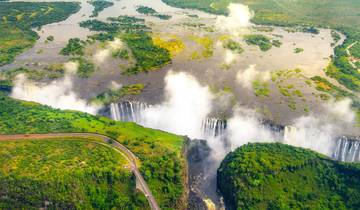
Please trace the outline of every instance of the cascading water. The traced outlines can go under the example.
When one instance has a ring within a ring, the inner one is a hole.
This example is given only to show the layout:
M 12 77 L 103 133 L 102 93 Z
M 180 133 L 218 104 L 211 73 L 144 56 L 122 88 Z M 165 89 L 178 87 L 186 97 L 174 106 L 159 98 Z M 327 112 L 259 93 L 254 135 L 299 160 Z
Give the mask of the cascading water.
M 337 140 L 336 148 L 333 155 L 333 158 L 340 161 L 351 162 L 356 162 L 360 161 L 360 137 L 354 137 L 354 138 L 343 136 Z
M 110 106 L 110 110 L 111 118 L 114 120 L 128 122 L 134 122 L 140 124 L 144 122 L 144 117 L 143 113 L 148 107 L 149 109 L 149 105 L 145 103 L 136 101 L 123 101 L 125 102 L 113 103 Z
M 297 131 L 296 127 L 290 126 L 285 126 L 284 133 L 283 143 L 286 144 L 294 144 L 296 141 L 296 135 Z
M 206 118 L 203 122 L 202 128 L 204 137 L 205 139 L 210 138 L 221 137 L 221 138 L 225 137 L 226 132 L 227 124 L 226 120 L 224 120 L 217 118 Z

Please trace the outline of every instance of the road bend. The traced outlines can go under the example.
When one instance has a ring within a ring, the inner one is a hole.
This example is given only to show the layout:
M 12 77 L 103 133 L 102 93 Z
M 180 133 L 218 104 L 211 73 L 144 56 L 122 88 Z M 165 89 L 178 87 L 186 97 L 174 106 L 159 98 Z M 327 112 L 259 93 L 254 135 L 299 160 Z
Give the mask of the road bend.
M 137 165 L 138 158 L 127 148 L 123 145 L 107 136 L 99 134 L 93 133 L 50 133 L 48 134 L 27 134 L 5 135 L 0 135 L 0 141 L 17 140 L 44 140 L 54 138 L 72 138 L 76 137 L 83 138 L 89 138 L 93 137 L 100 139 L 104 142 L 121 152 L 128 161 L 130 163 L 131 169 L 136 178 L 141 190 L 142 190 L 146 197 L 152 210 L 161 210 L 157 203 L 146 182 L 141 174 Z

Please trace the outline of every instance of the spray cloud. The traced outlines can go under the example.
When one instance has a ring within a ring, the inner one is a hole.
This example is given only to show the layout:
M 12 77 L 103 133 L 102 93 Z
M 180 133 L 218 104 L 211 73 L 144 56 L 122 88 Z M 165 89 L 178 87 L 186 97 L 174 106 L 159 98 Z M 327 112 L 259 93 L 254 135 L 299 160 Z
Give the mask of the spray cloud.
M 337 102 L 331 101 L 323 105 L 325 113 L 319 114 L 313 113 L 308 116 L 304 116 L 299 118 L 295 120 L 293 126 L 297 129 L 292 140 L 288 140 L 285 142 L 294 146 L 298 146 L 311 149 L 329 156 L 333 153 L 334 148 L 335 144 L 335 138 L 343 134 L 348 128 L 353 126 L 355 121 L 355 114 L 351 108 L 351 99 L 346 99 Z
M 111 53 L 122 48 L 123 47 L 123 43 L 122 42 L 119 38 L 115 38 L 114 41 L 112 41 L 108 42 L 105 48 L 97 51 L 94 56 L 94 61 L 99 64 L 103 63 L 109 56 L 110 58 Z
M 84 100 L 78 97 L 76 93 L 73 92 L 73 76 L 77 69 L 78 64 L 74 62 L 69 62 L 64 64 L 64 67 L 66 72 L 64 78 L 55 80 L 48 84 L 42 84 L 33 82 L 28 80 L 24 74 L 19 74 L 16 79 L 14 87 L 11 94 L 11 97 L 18 99 L 37 102 L 43 104 L 48 105 L 54 108 L 67 109 L 72 110 L 76 110 L 86 112 L 92 114 L 96 114 L 100 107 L 92 105 L 88 103 Z
M 182 135 L 187 135 L 192 138 L 202 138 L 202 122 L 207 117 L 211 110 L 211 104 L 212 96 L 208 88 L 200 85 L 194 77 L 184 73 L 176 73 L 170 71 L 165 78 L 165 83 L 166 99 L 163 103 L 147 108 L 144 114 L 145 116 L 145 120 L 144 125 L 150 127 L 167 131 Z
M 229 12 L 229 16 L 218 16 L 217 20 L 216 21 L 216 25 L 218 29 L 223 31 L 227 31 L 234 35 L 239 35 L 240 31 L 252 25 L 251 24 L 250 21 L 253 16 L 254 15 L 252 11 L 250 11 L 249 7 L 242 4 L 240 4 L 230 3 L 228 7 Z
M 276 140 L 276 136 L 272 132 L 270 129 L 263 125 L 259 122 L 260 117 L 254 110 L 246 108 L 241 107 L 237 107 L 234 112 L 234 116 L 228 120 L 228 126 L 229 140 L 233 148 L 233 149 L 249 142 L 272 142 Z

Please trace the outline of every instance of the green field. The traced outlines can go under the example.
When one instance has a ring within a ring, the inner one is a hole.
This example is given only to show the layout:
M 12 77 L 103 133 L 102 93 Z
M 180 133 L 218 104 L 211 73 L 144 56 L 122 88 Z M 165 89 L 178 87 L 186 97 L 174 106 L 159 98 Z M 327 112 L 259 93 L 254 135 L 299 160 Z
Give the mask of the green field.
M 184 141 L 183 137 L 178 136 L 164 132 L 145 128 L 133 123 L 116 122 L 104 117 L 95 116 L 75 111 L 63 111 L 54 109 L 31 102 L 25 102 L 12 99 L 0 93 L 0 134 L 29 133 L 78 132 L 89 132 L 103 134 L 112 137 L 129 148 L 132 152 L 140 158 L 141 162 L 140 170 L 148 184 L 159 204 L 163 209 L 170 208 L 182 208 L 185 204 L 186 162 L 182 152 Z
M 80 8 L 79 4 L 70 2 L 67 3 L 63 2 L 41 3 L 21 2 L 0 2 L 0 66 L 4 65 L 13 61 L 15 56 L 28 49 L 35 43 L 39 35 L 30 29 L 33 28 L 40 27 L 43 25 L 64 20 L 71 14 L 77 12 Z
M 45 207 L 53 209 L 149 209 L 148 203 L 144 195 L 135 189 L 135 178 L 130 170 L 126 168 L 127 162 L 122 155 L 110 147 L 84 139 L 51 139 L 47 140 L 31 140 L 9 141 L 0 142 L 0 193 L 0 209 L 37 209 Z
M 237 149 L 226 156 L 218 170 L 218 183 L 219 189 L 223 195 L 229 209 L 265 209 L 274 210 L 297 209 L 359 209 L 360 205 L 360 164 L 341 163 L 336 161 L 332 161 L 324 156 L 306 149 L 298 148 L 278 143 L 272 144 L 247 144 Z
M 350 90 L 360 92 L 360 72 L 355 68 L 350 65 L 348 56 L 345 49 L 356 41 L 360 41 L 360 1 L 356 0 L 323 0 L 319 1 L 307 0 L 299 0 L 295 1 L 283 0 L 196 0 L 161 0 L 172 6 L 184 8 L 193 8 L 202 10 L 207 12 L 219 14 L 228 14 L 227 7 L 231 2 L 236 3 L 242 3 L 249 6 L 255 13 L 252 21 L 259 24 L 266 25 L 274 25 L 291 27 L 298 26 L 306 26 L 309 32 L 316 32 L 313 27 L 328 27 L 339 30 L 345 34 L 347 38 L 343 45 L 337 47 L 335 51 L 335 56 L 333 60 L 334 67 L 331 72 L 327 72 L 327 75 L 336 79 Z M 355 45 L 352 51 L 357 56 L 358 45 Z

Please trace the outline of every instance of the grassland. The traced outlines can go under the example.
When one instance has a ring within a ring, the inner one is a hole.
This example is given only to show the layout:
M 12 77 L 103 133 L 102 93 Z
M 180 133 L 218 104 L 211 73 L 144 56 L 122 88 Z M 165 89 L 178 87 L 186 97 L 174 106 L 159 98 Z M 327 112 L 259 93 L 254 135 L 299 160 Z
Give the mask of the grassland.
M 298 148 L 278 143 L 272 144 L 247 144 L 237 149 L 226 156 L 218 170 L 218 186 L 225 199 L 228 209 L 269 209 L 274 210 L 297 209 L 358 209 L 360 205 L 359 197 L 360 195 L 360 164 L 355 164 L 341 163 L 328 159 L 324 156 L 306 149 Z
M 90 132 L 104 134 L 113 138 L 125 145 L 136 155 L 140 158 L 141 162 L 140 170 L 162 209 L 182 208 L 185 204 L 185 192 L 186 162 L 182 152 L 184 141 L 182 137 L 155 130 L 144 128 L 133 123 L 116 122 L 104 117 L 95 116 L 75 111 L 63 111 L 54 109 L 31 102 L 25 102 L 12 99 L 0 93 L 0 134 L 30 133 L 75 132 Z
M 283 70 L 273 71 L 271 74 L 271 78 L 272 82 L 274 82 L 279 92 L 282 96 L 281 98 L 285 101 L 290 109 L 294 111 L 297 110 L 302 104 L 304 112 L 308 113 L 307 99 L 304 95 L 301 90 L 301 86 L 300 88 L 299 85 L 295 85 L 290 81 L 296 80 L 300 80 L 304 82 L 303 86 L 304 85 L 311 85 L 311 81 L 306 77 L 303 74 L 301 69 L 292 69 L 288 70 Z M 298 99 L 299 100 L 300 100 L 304 103 L 300 104 L 297 104 Z
M 127 163 L 123 156 L 111 148 L 85 139 L 65 139 L 61 140 L 51 139 L 47 140 L 9 141 L 0 142 L 0 186 L 1 190 L 0 209 L 37 209 L 41 208 L 60 209 L 110 209 L 114 208 L 119 209 L 149 209 L 147 201 L 145 197 L 141 192 L 137 192 L 135 188 L 135 179 L 130 170 L 126 167 Z
M 254 94 L 258 97 L 262 96 L 267 97 L 269 97 L 270 91 L 269 86 L 267 82 L 263 82 L 259 80 L 254 80 L 252 83 L 253 91 L 254 89 Z
M 192 35 L 188 37 L 190 40 L 194 42 L 202 48 L 198 53 L 198 51 L 194 51 L 191 56 L 191 59 L 195 59 L 208 58 L 212 57 L 214 53 L 214 41 L 211 37 L 207 36 L 202 36 Z
M 32 47 L 38 38 L 38 35 L 30 28 L 40 27 L 43 25 L 64 20 L 71 14 L 77 12 L 80 8 L 78 3 L 53 2 L 49 3 L 41 2 L 43 3 L 19 2 L 0 2 L 0 66 L 4 65 L 13 61 L 16 55 L 17 55 L 29 48 Z

